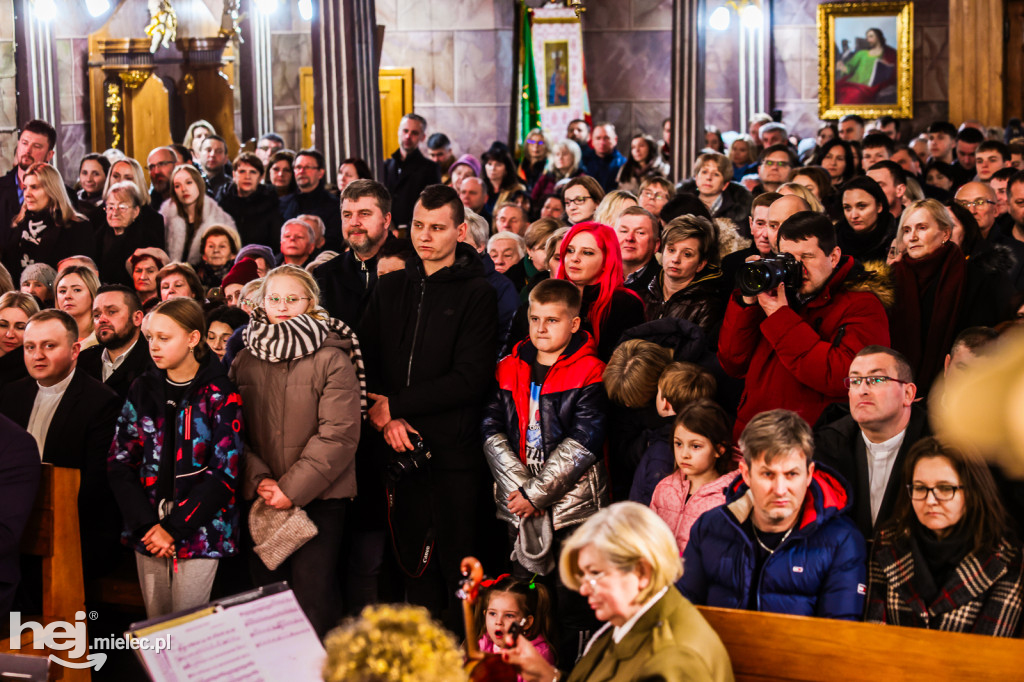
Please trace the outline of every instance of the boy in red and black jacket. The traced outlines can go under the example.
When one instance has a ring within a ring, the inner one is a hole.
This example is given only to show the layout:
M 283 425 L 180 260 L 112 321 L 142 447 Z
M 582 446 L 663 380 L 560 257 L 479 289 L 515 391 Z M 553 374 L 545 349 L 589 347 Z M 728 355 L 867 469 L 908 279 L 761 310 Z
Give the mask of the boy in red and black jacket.
M 566 280 L 548 279 L 532 289 L 529 299 L 529 339 L 521 342 L 497 366 L 498 394 L 486 411 L 482 427 L 487 460 L 495 479 L 496 516 L 509 524 L 511 539 L 517 540 L 515 574 L 528 580 L 532 574 L 547 575 L 556 594 L 556 613 L 563 630 L 558 654 L 565 660 L 575 660 L 576 643 L 590 638 L 579 636 L 593 629 L 597 623 L 582 597 L 563 588 L 554 571 L 547 572 L 531 562 L 525 567 L 522 548 L 529 552 L 525 533 L 539 534 L 541 525 L 548 524 L 554 534 L 543 559 L 534 555 L 531 559 L 553 565 L 562 543 L 576 527 L 609 502 L 608 481 L 602 452 L 605 436 L 607 397 L 601 380 L 605 365 L 597 356 L 595 340 L 580 328 L 580 289 Z

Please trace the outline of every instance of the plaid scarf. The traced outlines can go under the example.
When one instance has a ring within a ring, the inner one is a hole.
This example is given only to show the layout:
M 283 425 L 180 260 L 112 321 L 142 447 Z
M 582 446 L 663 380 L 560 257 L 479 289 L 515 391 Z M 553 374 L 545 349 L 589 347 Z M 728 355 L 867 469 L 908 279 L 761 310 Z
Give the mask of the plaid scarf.
M 325 309 L 319 307 L 311 312 L 277 323 L 270 323 L 266 313 L 262 308 L 254 308 L 249 324 L 243 333 L 244 344 L 256 358 L 273 363 L 298 359 L 312 354 L 320 348 L 330 332 L 336 332 L 342 339 L 350 340 L 349 356 L 354 366 L 359 384 L 361 412 L 365 418 L 367 411 L 367 395 L 365 370 L 358 340 L 354 332 L 341 320 L 330 317 Z

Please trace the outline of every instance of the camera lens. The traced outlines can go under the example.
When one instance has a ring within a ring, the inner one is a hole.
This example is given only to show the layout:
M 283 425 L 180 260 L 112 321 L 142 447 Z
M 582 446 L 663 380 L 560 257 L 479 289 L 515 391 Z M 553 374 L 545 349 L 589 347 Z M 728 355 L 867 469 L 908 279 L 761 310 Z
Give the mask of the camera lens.
M 754 296 L 773 287 L 774 271 L 761 261 L 753 261 L 744 265 L 739 271 L 738 276 L 738 286 L 743 294 L 749 296 Z

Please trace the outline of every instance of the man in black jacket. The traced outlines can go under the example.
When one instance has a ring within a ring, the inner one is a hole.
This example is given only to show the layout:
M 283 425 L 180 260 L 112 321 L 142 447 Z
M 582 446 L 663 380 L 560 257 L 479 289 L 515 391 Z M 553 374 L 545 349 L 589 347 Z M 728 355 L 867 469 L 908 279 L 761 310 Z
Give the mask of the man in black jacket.
M 419 149 L 419 144 L 424 140 L 427 123 L 423 117 L 411 112 L 401 119 L 398 136 L 400 146 L 385 163 L 385 184 L 392 198 L 392 221 L 397 226 L 409 225 L 412 219 L 413 209 L 421 192 L 429 185 L 440 183 L 440 169 L 437 164 L 423 156 Z
M 326 249 L 342 252 L 342 236 L 339 203 L 336 197 L 326 190 L 324 186 L 325 172 L 323 155 L 319 151 L 308 149 L 297 152 L 293 164 L 293 172 L 298 191 L 280 199 L 281 216 L 286 221 L 307 214 L 318 215 L 324 222 L 325 227 L 324 236 Z
M 930 433 L 924 408 L 915 404 L 916 390 L 910 365 L 901 353 L 882 346 L 872 345 L 861 350 L 852 361 L 848 375 L 850 414 L 821 428 L 816 436 L 815 458 L 836 470 L 846 479 L 853 491 L 852 519 L 869 542 L 877 529 L 892 517 L 898 496 L 906 494 L 902 477 L 903 463 L 907 453 L 916 442 Z
M 249 152 L 243 152 L 237 156 L 232 165 L 232 182 L 222 187 L 216 199 L 220 205 L 234 220 L 244 245 L 257 244 L 276 248 L 279 242 L 280 230 L 284 221 L 280 209 L 280 203 L 275 189 L 260 182 L 264 172 L 264 165 L 257 155 Z
M 482 409 L 494 376 L 497 327 L 495 290 L 487 283 L 479 256 L 471 246 L 461 243 L 465 237 L 464 208 L 454 189 L 436 184 L 424 190 L 414 208 L 411 236 L 418 258 L 378 281 L 359 329 L 373 405 L 369 413 L 373 426 L 382 431 L 386 442 L 399 454 L 412 450 L 412 439 L 418 433 L 431 453 L 429 478 L 400 490 L 407 512 L 391 521 L 401 562 L 409 574 L 421 574 L 406 581 L 407 599 L 430 609 L 451 627 L 460 621 L 454 598 L 460 577 L 459 562 L 473 547 L 477 498 L 483 489 L 484 462 L 480 429 Z M 424 527 L 411 534 L 405 531 L 413 524 L 429 520 L 438 539 L 426 567 L 422 566 Z
M 348 251 L 320 266 L 313 273 L 321 290 L 321 305 L 334 317 L 354 328 L 358 323 L 377 280 L 377 253 L 390 235 L 391 216 L 390 195 L 383 185 L 373 180 L 360 179 L 350 182 L 343 193 L 341 202 L 342 230 Z
M 123 402 L 115 392 L 84 372 L 75 371 L 79 348 L 76 323 L 70 315 L 61 310 L 47 309 L 31 317 L 24 333 L 24 351 L 29 377 L 7 385 L 0 397 L 0 412 L 28 431 L 36 440 L 42 453 L 42 461 L 58 466 L 79 469 L 82 475 L 78 501 L 84 565 L 86 578 L 102 575 L 116 561 L 121 527 L 119 512 L 107 481 L 106 461 L 114 433 L 116 420 Z
M 93 315 L 98 345 L 84 350 L 79 355 L 77 366 L 88 375 L 102 382 L 115 391 L 124 400 L 133 381 L 153 366 L 147 341 L 141 337 L 141 327 L 144 314 L 137 294 L 133 289 L 120 285 L 107 285 L 99 288 L 93 303 Z

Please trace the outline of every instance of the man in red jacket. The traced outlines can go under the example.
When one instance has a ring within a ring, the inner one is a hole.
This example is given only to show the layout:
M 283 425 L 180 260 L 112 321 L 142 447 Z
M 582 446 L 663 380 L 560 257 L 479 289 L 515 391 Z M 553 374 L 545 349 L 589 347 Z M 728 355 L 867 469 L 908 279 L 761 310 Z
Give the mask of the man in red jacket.
M 779 252 L 791 254 L 802 266 L 802 278 L 798 288 L 788 289 L 784 284 L 754 297 L 743 296 L 738 290 L 731 295 L 720 334 L 718 356 L 725 373 L 746 380 L 734 430 L 737 438 L 749 420 L 758 413 L 777 408 L 791 409 L 813 425 L 828 404 L 843 400 L 848 395 L 842 382 L 857 351 L 870 344 L 889 344 L 888 319 L 879 295 L 891 288 L 881 276 L 867 272 L 849 256 L 844 256 L 836 244 L 836 231 L 826 216 L 805 210 L 785 220 L 779 232 Z

